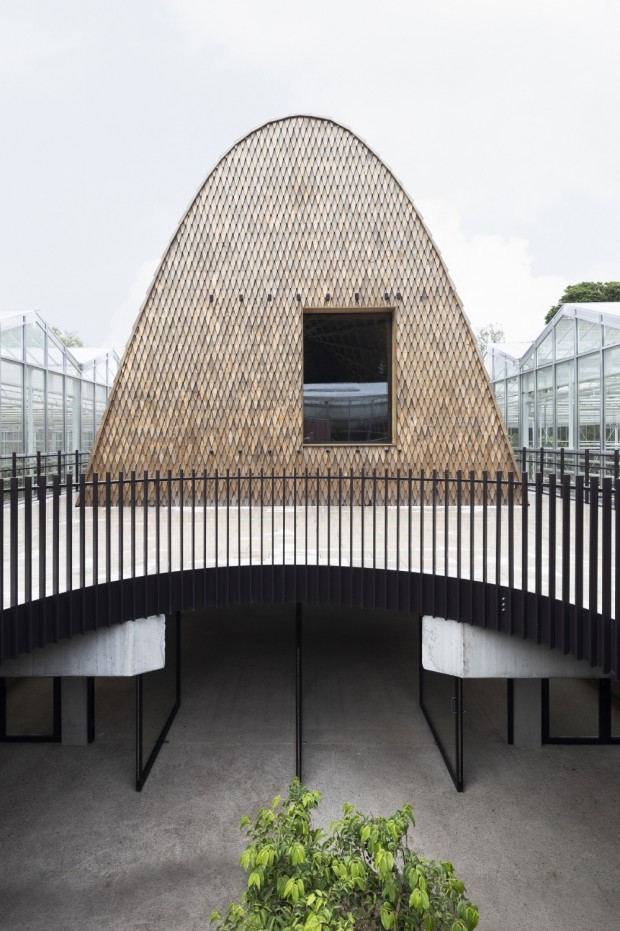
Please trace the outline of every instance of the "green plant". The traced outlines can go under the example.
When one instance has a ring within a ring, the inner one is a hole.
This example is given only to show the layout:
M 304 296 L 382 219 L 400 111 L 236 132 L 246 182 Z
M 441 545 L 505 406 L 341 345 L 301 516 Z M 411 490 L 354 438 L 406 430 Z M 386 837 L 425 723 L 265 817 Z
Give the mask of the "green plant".
M 328 832 L 311 827 L 311 813 L 319 804 L 321 797 L 319 791 L 311 791 L 294 779 L 284 800 L 277 795 L 269 808 L 261 808 L 254 824 L 245 816 L 240 827 L 246 828 L 250 843 L 241 856 L 241 865 L 248 874 L 247 887 L 240 904 L 231 904 L 225 915 L 213 912 L 210 920 L 221 931 L 369 931 L 376 929 L 400 931 L 471 931 L 478 925 L 478 909 L 464 897 L 465 887 L 455 875 L 452 863 L 428 860 L 409 848 L 407 841 L 408 829 L 415 824 L 411 805 L 405 805 L 388 818 L 365 816 L 352 805 L 344 804 L 342 817 L 332 823 Z

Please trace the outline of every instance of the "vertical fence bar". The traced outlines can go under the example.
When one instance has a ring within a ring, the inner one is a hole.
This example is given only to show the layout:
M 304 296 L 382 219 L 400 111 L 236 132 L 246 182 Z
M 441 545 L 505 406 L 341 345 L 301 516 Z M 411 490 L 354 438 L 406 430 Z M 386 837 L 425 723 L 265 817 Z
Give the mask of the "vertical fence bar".
M 54 474 L 52 477 L 52 593 L 54 597 L 54 603 L 53 620 L 54 628 L 53 635 L 54 643 L 58 641 L 60 635 L 59 622 L 59 601 L 58 597 L 59 591 L 60 559 L 60 474 Z
M 227 467 L 225 479 L 226 501 L 226 554 L 225 577 L 226 591 L 225 596 L 227 605 L 230 601 L 230 471 Z M 272 498 L 273 496 L 273 480 L 272 482 Z M 272 527 L 273 525 L 273 509 L 272 511 Z M 273 478 L 273 469 L 272 471 L 272 480 Z
M 86 597 L 85 593 L 86 581 L 86 513 L 85 509 L 86 505 L 86 483 L 85 474 L 81 471 L 79 479 L 79 548 L 81 603 L 81 616 L 80 621 L 81 632 L 84 633 L 86 628 Z
M 574 569 L 575 585 L 575 597 L 571 635 L 572 645 L 571 652 L 579 659 L 583 659 L 583 554 L 584 532 L 584 475 L 577 475 L 575 481 L 575 540 L 574 553 L 575 565 Z
M 32 624 L 32 500 L 32 476 L 24 476 L 24 566 L 25 602 L 28 606 L 27 649 L 31 650 L 34 646 Z M 0 546 L 0 561 L 3 561 L 4 551 L 3 540 Z M 1 501 L 0 510 L 4 510 L 4 500 Z M 0 524 L 0 536 L 2 533 L 2 524 Z M 2 578 L 0 574 L 0 589 L 2 584 Z
M 488 554 L 488 473 L 485 469 L 482 474 L 482 491 L 483 495 L 482 508 L 482 557 L 483 563 L 482 567 L 483 585 L 483 597 L 482 601 L 483 607 L 483 625 L 486 629 L 488 625 L 487 598 L 488 564 L 487 565 Z
M 448 587 L 449 565 L 449 498 L 450 494 L 449 487 L 449 471 L 445 469 L 444 474 L 444 579 L 443 583 L 445 612 L 447 618 L 448 600 Z
M 282 481 L 282 562 L 283 566 L 282 573 L 282 597 L 283 603 L 286 602 L 286 518 L 286 482 L 287 484 L 286 470 L 283 468 Z
M 39 516 L 38 528 L 39 562 L 38 585 L 38 599 L 44 599 L 46 595 L 46 483 L 45 477 L 39 474 L 37 481 L 37 492 Z M 42 646 L 45 642 L 45 604 L 43 600 L 39 608 L 39 619 L 40 625 L 39 642 Z
M 172 613 L 172 566 L 173 562 L 172 557 L 172 475 L 170 468 L 167 472 L 167 561 L 168 583 L 168 613 Z
M 599 478 L 591 475 L 590 484 L 589 527 L 589 586 L 588 601 L 589 609 L 587 613 L 587 635 L 585 645 L 586 657 L 592 665 L 597 664 L 597 647 L 598 635 L 597 626 L 598 604 L 598 571 L 599 567 L 598 534 L 599 500 Z
M 571 475 L 563 474 L 562 481 L 562 551 L 561 557 L 562 563 L 562 613 L 561 636 L 561 647 L 564 654 L 569 653 L 570 643 L 570 568 L 571 562 L 570 558 L 571 552 Z
M 611 657 L 610 670 L 616 677 L 620 679 L 620 637 L 619 633 L 620 619 L 620 477 L 614 477 L 614 484 L 614 571 L 614 621 L 611 628 Z
M 553 473 L 548 476 L 548 507 L 549 515 L 548 522 L 549 532 L 548 555 L 548 597 L 547 606 L 544 612 L 545 623 L 544 640 L 552 648 L 557 645 L 556 610 L 555 606 L 556 590 L 556 569 L 557 521 L 556 517 L 557 493 L 556 475 Z
M 511 470 L 508 474 L 508 489 L 507 493 L 508 497 L 507 501 L 508 507 L 508 576 L 509 598 L 509 612 L 510 610 L 508 630 L 510 634 L 514 635 L 514 560 L 515 556 L 514 547 L 514 474 Z
M 528 472 L 522 472 L 521 487 L 521 520 L 522 524 L 521 531 L 521 581 L 522 599 L 520 617 L 520 634 L 523 638 L 527 638 L 527 606 L 528 584 L 529 546 L 528 519 L 528 509 L 529 505 L 528 496 Z
M 373 569 L 372 578 L 372 598 L 371 603 L 373 607 L 376 607 L 376 539 L 376 512 L 377 490 L 377 483 L 376 468 L 373 468 L 372 477 L 372 565 Z
M 327 576 L 327 600 L 328 604 L 331 604 L 331 574 L 330 570 L 331 564 L 331 467 L 328 467 L 327 472 L 327 565 L 328 569 Z
M 12 475 L 10 482 L 10 605 L 16 609 L 18 602 L 18 577 L 19 555 L 18 521 L 19 515 L 19 481 L 16 475 Z M 16 640 L 16 612 L 13 613 L 11 654 L 15 655 L 17 647 Z
M 178 481 L 179 495 L 179 586 L 180 590 L 179 595 L 179 604 L 174 606 L 178 610 L 184 608 L 184 558 L 185 554 L 184 541 L 184 503 L 185 499 L 184 478 L 184 471 L 180 468 Z
M 110 472 L 105 472 L 105 479 L 105 546 L 106 550 L 105 561 L 105 577 L 107 589 L 107 595 L 106 599 L 107 605 L 107 625 L 110 626 L 112 622 L 111 587 L 110 588 L 111 576 L 111 477 Z
M 456 473 L 456 519 L 457 523 L 456 530 L 457 587 L 457 614 L 460 618 L 462 573 L 461 560 L 462 524 L 462 470 L 458 469 Z
M 136 619 L 136 533 L 136 473 L 133 469 L 130 473 L 130 555 L 131 577 L 131 592 L 132 618 Z
M 496 630 L 502 629 L 501 618 L 500 592 L 501 580 L 502 523 L 502 473 L 496 470 L 496 480 L 495 484 L 496 488 L 495 496 L 496 514 L 495 539 L 495 596 L 494 625 Z
M 98 473 L 94 472 L 92 475 L 92 572 L 92 583 L 95 588 L 98 584 L 99 541 L 98 513 L 99 501 L 98 503 L 99 490 Z M 99 599 L 95 591 L 94 602 L 95 628 L 99 628 Z
M 160 582 L 161 560 L 161 536 L 160 532 L 161 522 L 161 488 L 160 471 L 158 468 L 155 473 L 155 560 L 157 613 L 161 612 L 161 597 Z
M 124 620 L 123 606 L 124 604 L 123 579 L 124 575 L 124 474 L 121 470 L 118 475 L 118 483 L 117 487 L 118 499 L 118 569 L 119 591 L 119 611 L 121 619 Z
M 353 594 L 354 590 L 353 583 L 353 576 L 354 554 L 353 547 L 354 525 L 354 476 L 353 469 L 351 469 L 349 479 L 349 569 L 349 604 L 353 604 Z
M 542 635 L 541 601 L 542 593 L 542 515 L 543 493 L 543 476 L 542 472 L 538 472 L 535 477 L 535 621 L 536 643 L 541 643 Z
M 610 673 L 611 638 L 612 546 L 612 480 L 609 476 L 603 479 L 602 496 L 602 558 L 601 562 L 602 596 L 602 614 L 600 634 L 597 644 L 597 654 L 599 662 L 605 673 Z
M 150 615 L 149 600 L 149 573 L 148 569 L 149 561 L 148 557 L 149 539 L 149 529 L 148 525 L 149 521 L 149 475 L 147 470 L 144 470 L 143 475 L 142 503 L 143 507 L 143 566 L 144 586 L 143 590 L 144 606 L 146 617 Z
M 424 598 L 424 578 L 425 556 L 425 526 L 424 522 L 425 514 L 425 497 L 426 493 L 425 484 L 425 470 L 421 468 L 419 485 L 420 497 L 420 524 L 419 529 L 420 551 L 420 574 L 419 597 L 419 612 L 421 617 L 425 612 L 426 608 Z
M 433 468 L 432 475 L 432 607 L 433 616 L 437 616 L 436 591 L 437 531 L 437 470 Z
M 473 625 L 475 618 L 475 588 L 474 584 L 475 574 L 475 550 L 474 546 L 475 536 L 475 499 L 476 487 L 475 472 L 470 469 L 469 478 L 469 562 L 470 584 L 470 621 Z

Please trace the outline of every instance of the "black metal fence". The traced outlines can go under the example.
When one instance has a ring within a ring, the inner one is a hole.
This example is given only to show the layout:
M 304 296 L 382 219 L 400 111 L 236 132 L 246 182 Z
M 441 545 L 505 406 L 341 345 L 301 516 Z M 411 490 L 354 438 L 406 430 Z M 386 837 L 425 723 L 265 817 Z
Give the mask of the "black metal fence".
M 68 452 L 39 452 L 31 454 L 22 454 L 14 453 L 0 456 L 0 477 L 6 479 L 17 477 L 23 483 L 27 475 L 37 479 L 43 476 L 50 478 L 55 474 L 63 475 L 70 471 L 73 475 L 79 475 L 87 466 L 90 453 L 76 450 Z
M 587 488 L 591 477 L 603 478 L 608 476 L 614 480 L 620 478 L 620 450 L 581 449 L 577 450 L 541 447 L 537 449 L 523 447 L 517 456 L 522 472 L 527 472 L 532 475 L 540 471 L 543 475 L 556 474 L 560 481 L 565 474 L 569 474 L 574 477 L 582 474 Z
M 348 473 L 193 473 L 189 474 L 78 476 L 0 479 L 5 505 L 0 511 L 0 656 L 6 658 L 73 634 L 143 616 L 229 603 L 283 601 L 383 607 L 453 618 L 556 647 L 618 676 L 620 669 L 617 623 L 620 594 L 616 581 L 620 547 L 620 480 L 590 474 L 587 488 L 584 475 L 503 475 Z

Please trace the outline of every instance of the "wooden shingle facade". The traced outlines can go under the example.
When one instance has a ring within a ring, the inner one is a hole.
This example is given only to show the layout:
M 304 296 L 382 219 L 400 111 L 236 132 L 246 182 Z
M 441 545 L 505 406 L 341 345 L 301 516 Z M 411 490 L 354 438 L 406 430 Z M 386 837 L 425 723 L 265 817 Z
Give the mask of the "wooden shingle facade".
M 440 255 L 412 201 L 382 161 L 353 133 L 329 120 L 302 116 L 273 121 L 240 140 L 212 170 L 183 218 L 159 266 L 125 352 L 92 455 L 91 472 L 178 470 L 305 471 L 413 470 L 516 471 L 514 459 L 474 337 Z M 304 443 L 303 400 L 303 314 L 309 310 L 391 311 L 393 337 L 391 435 L 387 443 Z

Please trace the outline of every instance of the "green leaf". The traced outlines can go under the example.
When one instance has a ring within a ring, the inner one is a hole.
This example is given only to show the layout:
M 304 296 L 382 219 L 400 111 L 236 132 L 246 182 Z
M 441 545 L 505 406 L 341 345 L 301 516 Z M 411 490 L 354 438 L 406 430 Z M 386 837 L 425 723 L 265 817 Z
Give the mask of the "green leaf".
M 258 889 L 260 889 L 261 883 L 261 877 L 259 871 L 252 871 L 248 879 L 248 888 L 252 888 L 254 885 Z

